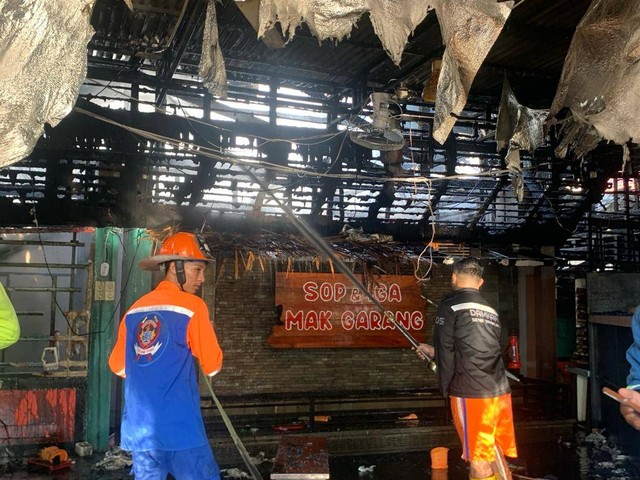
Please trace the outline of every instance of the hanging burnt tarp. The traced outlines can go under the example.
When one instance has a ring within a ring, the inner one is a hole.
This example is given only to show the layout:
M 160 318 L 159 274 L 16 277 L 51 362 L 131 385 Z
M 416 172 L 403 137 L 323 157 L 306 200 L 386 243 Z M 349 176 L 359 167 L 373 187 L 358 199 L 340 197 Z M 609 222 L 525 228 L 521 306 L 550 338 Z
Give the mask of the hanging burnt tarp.
M 446 47 L 438 82 L 436 99 L 433 138 L 443 145 L 456 121 L 455 115 L 459 115 L 465 106 L 470 88 L 477 73 L 485 58 L 501 31 L 513 7 L 513 1 L 498 2 L 491 0 L 468 0 L 464 1 L 434 0 L 434 4 L 444 43 Z
M 87 59 L 87 44 L 93 34 L 90 18 L 94 0 L 0 0 L 0 169 L 24 158 L 32 151 L 46 124 L 55 126 L 70 112 L 76 100 L 80 86 L 86 77 Z
M 548 110 L 531 109 L 518 103 L 507 79 L 505 77 L 498 115 L 495 138 L 498 152 L 507 146 L 508 150 L 505 159 L 507 169 L 511 172 L 512 183 L 519 202 L 523 200 L 524 188 L 520 155 L 520 150 L 525 150 L 531 153 L 537 148 L 543 145 L 545 137 L 544 132 L 544 123 L 548 114 Z
M 384 48 L 396 65 L 400 64 L 402 53 L 406 45 L 408 37 L 427 15 L 431 3 L 411 0 L 261 0 L 260 9 L 260 24 L 258 36 L 262 37 L 279 22 L 285 35 L 291 41 L 297 28 L 302 22 L 306 23 L 312 33 L 320 41 L 331 39 L 338 41 L 348 37 L 361 16 L 368 12 L 372 25 Z
M 205 24 L 203 32 L 202 53 L 199 68 L 199 74 L 203 79 L 203 83 L 209 92 L 213 95 L 219 96 L 223 98 L 227 98 L 227 82 L 226 69 L 222 52 L 220 46 L 218 36 L 217 18 L 215 4 L 215 0 L 209 0 L 207 10 Z
M 493 0 L 468 0 L 457 2 L 446 0 L 432 0 L 428 3 L 406 0 L 262 0 L 260 6 L 260 26 L 258 34 L 262 36 L 279 22 L 285 35 L 290 39 L 295 35 L 296 28 L 304 21 L 319 40 L 332 39 L 339 41 L 347 37 L 362 14 L 369 13 L 373 27 L 383 46 L 394 62 L 399 65 L 408 37 L 423 19 L 431 8 L 435 8 L 443 39 L 446 46 L 438 83 L 433 137 L 443 144 L 455 124 L 455 116 L 461 113 L 466 103 L 469 90 L 477 72 L 501 31 L 513 7 L 514 1 L 497 2 Z
M 589 152 L 603 139 L 622 144 L 632 139 L 636 142 L 640 139 L 640 123 L 636 117 L 640 107 L 640 2 L 624 0 L 594 0 L 583 18 L 577 27 L 565 61 L 557 92 L 551 107 L 548 121 L 551 125 L 561 120 L 561 141 L 555 152 L 557 156 L 563 158 L 570 149 L 579 157 Z M 559 119 L 559 114 L 565 107 L 569 109 L 569 115 Z

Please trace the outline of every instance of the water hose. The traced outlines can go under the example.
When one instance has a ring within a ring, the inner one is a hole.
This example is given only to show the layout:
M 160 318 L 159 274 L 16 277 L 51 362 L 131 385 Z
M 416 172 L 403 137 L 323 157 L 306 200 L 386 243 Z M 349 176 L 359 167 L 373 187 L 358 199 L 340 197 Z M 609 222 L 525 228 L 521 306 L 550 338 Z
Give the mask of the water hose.
M 371 301 L 381 312 L 409 342 L 415 349 L 420 343 L 413 337 L 403 325 L 396 320 L 390 312 L 386 312 L 382 305 L 369 290 L 357 278 L 349 268 L 335 253 L 329 244 L 315 232 L 286 205 L 268 188 L 264 184 L 250 168 L 242 166 L 243 170 L 255 180 L 260 186 L 262 190 L 266 192 L 297 228 L 302 234 L 313 246 L 326 255 L 331 262 L 353 283 L 355 287 L 365 294 Z M 436 368 L 436 364 L 433 358 L 423 353 L 421 357 L 427 362 L 430 369 L 435 372 Z
M 206 385 L 213 400 L 230 434 L 232 439 L 242 458 L 245 464 L 252 476 L 254 480 L 264 480 L 257 468 L 253 463 L 249 454 L 243 444 L 223 407 L 213 390 L 210 379 L 203 373 Z

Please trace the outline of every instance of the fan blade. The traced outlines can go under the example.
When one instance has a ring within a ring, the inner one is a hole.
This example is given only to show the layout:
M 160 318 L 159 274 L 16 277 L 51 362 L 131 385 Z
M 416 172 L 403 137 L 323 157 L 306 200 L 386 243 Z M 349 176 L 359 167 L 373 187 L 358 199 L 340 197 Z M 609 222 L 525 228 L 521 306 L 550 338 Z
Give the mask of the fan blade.
M 401 132 L 393 130 L 377 131 L 372 130 L 368 131 L 350 131 L 349 134 L 350 139 L 355 143 L 369 149 L 383 151 L 399 150 L 403 148 L 404 144 L 404 139 Z

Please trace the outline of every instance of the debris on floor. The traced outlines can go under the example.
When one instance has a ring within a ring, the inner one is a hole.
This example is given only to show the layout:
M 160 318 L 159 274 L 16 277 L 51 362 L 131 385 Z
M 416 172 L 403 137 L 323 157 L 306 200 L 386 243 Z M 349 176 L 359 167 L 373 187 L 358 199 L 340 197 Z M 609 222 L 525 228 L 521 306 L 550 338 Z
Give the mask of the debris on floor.
M 589 470 L 589 478 L 597 478 L 621 480 L 629 480 L 638 478 L 638 473 L 627 455 L 622 455 L 620 448 L 607 438 L 604 430 L 595 430 L 583 438 L 580 436 L 576 437 L 577 443 L 577 453 L 581 462 L 585 464 L 585 470 Z
M 105 453 L 104 459 L 96 463 L 92 468 L 96 470 L 117 470 L 133 466 L 132 465 L 133 461 L 130 453 L 118 448 L 116 448 Z
M 362 476 L 368 475 L 372 474 L 375 468 L 375 465 L 372 465 L 367 467 L 363 466 L 359 466 L 358 469 L 358 474 Z
M 13 451 L 6 447 L 1 449 L 0 450 L 0 472 L 4 473 L 7 472 L 12 472 L 24 465 L 22 458 L 18 457 Z
M 418 417 L 415 413 L 410 413 L 408 414 L 400 417 L 396 420 L 400 423 L 402 423 L 407 426 L 419 426 L 420 421 Z
M 251 478 L 250 474 L 244 471 L 237 468 L 232 468 L 228 469 L 225 469 L 221 470 L 224 479 L 225 478 L 236 479 Z
M 249 457 L 251 458 L 251 462 L 255 465 L 260 465 L 266 462 L 268 463 L 272 463 L 274 462 L 274 458 L 266 458 L 266 456 L 265 452 L 261 451 L 254 457 Z

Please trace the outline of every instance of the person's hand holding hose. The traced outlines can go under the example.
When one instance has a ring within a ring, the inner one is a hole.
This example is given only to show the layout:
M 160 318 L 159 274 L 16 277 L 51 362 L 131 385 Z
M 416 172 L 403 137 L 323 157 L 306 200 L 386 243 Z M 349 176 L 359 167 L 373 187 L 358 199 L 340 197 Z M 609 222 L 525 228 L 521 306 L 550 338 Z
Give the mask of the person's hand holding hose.
M 435 348 L 429 344 L 423 343 L 419 343 L 414 349 L 419 357 L 424 360 L 428 362 L 429 367 L 434 373 L 436 370 L 436 364 L 434 359 L 435 355 Z

